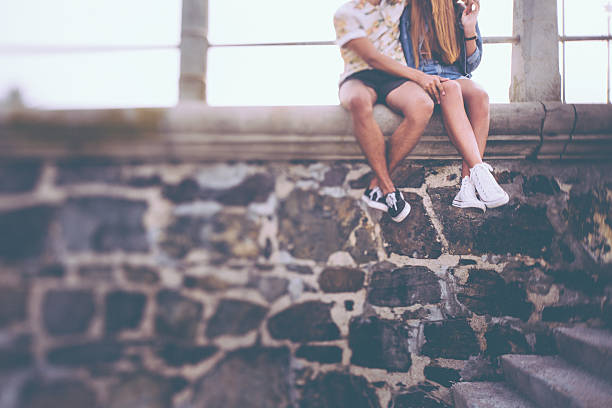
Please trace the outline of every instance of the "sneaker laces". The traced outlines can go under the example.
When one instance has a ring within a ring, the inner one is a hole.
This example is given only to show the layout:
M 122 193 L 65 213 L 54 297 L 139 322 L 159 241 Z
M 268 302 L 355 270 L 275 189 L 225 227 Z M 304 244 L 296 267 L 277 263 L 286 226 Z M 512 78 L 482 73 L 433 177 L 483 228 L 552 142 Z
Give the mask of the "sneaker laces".
M 396 193 L 391 193 L 386 196 L 386 202 L 389 207 L 394 209 L 397 210 L 397 202 Z
M 487 199 L 491 197 L 497 195 L 505 193 L 496 181 L 492 174 L 491 175 L 492 168 L 489 164 L 485 163 L 479 163 L 472 168 L 470 174 L 475 176 L 470 178 L 479 191 L 479 193 L 483 192 L 486 197 L 483 199 Z
M 382 192 L 378 186 L 375 186 L 370 192 L 369 196 L 370 200 L 374 201 L 378 201 L 382 196 Z

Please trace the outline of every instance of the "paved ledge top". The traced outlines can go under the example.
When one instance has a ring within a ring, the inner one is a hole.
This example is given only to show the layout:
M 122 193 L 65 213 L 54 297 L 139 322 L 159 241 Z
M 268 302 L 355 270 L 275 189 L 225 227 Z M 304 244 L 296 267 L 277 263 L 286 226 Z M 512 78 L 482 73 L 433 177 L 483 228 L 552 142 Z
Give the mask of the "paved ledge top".
M 110 109 L 106 110 L 41 111 L 28 110 L 0 111 L 0 155 L 32 156 L 70 156 L 74 155 L 193 158 L 206 160 L 247 159 L 351 159 L 363 158 L 353 137 L 350 115 L 339 106 L 231 107 L 211 107 L 201 103 L 183 103 L 173 108 Z M 488 152 L 490 157 L 501 158 L 594 158 L 609 158 L 612 151 L 612 105 L 575 105 L 556 102 L 491 104 L 491 125 Z M 458 156 L 447 137 L 440 115 L 437 110 L 412 157 L 418 158 L 450 158 Z M 390 135 L 400 123 L 402 117 L 379 105 L 375 109 L 375 118 L 386 136 Z

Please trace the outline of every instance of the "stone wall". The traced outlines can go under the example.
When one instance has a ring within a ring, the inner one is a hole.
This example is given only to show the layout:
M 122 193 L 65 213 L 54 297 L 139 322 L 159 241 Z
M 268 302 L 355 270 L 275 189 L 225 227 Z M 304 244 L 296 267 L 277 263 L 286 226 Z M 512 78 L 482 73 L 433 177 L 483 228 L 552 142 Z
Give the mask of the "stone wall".
M 367 165 L 356 161 L 332 162 L 141 163 L 78 159 L 52 160 L 2 160 L 0 174 L 0 408 L 33 407 L 226 408 L 241 407 L 449 407 L 448 388 L 454 381 L 498 378 L 497 356 L 507 353 L 556 353 L 550 328 L 571 322 L 602 325 L 610 315 L 612 244 L 612 163 L 495 161 L 495 175 L 512 197 L 509 205 L 483 213 L 449 206 L 459 184 L 458 161 L 407 162 L 393 176 L 413 206 L 410 216 L 400 225 L 358 200 L 369 177 Z

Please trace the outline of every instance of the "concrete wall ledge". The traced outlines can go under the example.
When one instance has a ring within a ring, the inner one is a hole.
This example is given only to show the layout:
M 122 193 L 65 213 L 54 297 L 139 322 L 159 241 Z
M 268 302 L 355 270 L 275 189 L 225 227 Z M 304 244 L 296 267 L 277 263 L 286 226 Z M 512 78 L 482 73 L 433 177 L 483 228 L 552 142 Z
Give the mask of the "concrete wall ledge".
M 327 160 L 364 158 L 352 134 L 352 126 L 349 114 L 339 106 L 279 107 L 211 107 L 201 103 L 182 103 L 175 107 L 163 109 L 146 108 L 133 109 L 55 111 L 38 111 L 30 110 L 0 111 L 0 156 L 5 157 L 36 157 L 55 158 L 77 156 L 108 157 L 120 159 L 170 159 L 211 161 L 234 160 Z M 557 102 L 527 102 L 491 105 L 491 128 L 486 157 L 496 159 L 612 159 L 612 105 L 598 104 L 564 104 Z M 421 140 L 411 157 L 417 159 L 445 159 L 458 157 L 445 132 L 440 113 L 436 111 Z M 381 105 L 375 107 L 375 118 L 386 136 L 390 135 L 400 123 L 402 118 Z

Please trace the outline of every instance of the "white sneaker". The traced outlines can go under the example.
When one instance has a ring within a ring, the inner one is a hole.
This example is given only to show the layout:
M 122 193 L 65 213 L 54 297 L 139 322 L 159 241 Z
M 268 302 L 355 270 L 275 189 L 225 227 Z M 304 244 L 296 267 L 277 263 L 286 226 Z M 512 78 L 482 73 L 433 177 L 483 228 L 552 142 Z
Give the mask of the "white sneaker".
M 459 191 L 453 200 L 452 205 L 459 208 L 478 208 L 486 212 L 486 205 L 482 201 L 477 198 L 475 188 L 468 176 L 462 178 L 461 187 Z
M 491 173 L 492 169 L 491 166 L 485 163 L 479 163 L 470 169 L 470 180 L 477 191 L 481 201 L 489 208 L 494 208 L 506 204 L 509 200 L 509 196 L 499 185 Z

